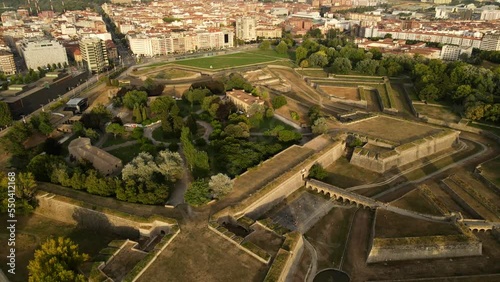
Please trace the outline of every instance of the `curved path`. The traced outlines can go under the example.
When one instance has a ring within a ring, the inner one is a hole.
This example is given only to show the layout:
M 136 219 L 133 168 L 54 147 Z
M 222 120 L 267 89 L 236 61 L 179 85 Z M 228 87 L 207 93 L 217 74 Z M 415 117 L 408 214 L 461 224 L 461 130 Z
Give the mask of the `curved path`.
M 317 252 L 313 245 L 304 237 L 303 236 L 304 244 L 305 248 L 310 252 L 311 256 L 311 263 L 306 274 L 304 278 L 304 282 L 313 282 L 314 277 L 317 272 L 317 258 L 318 260 Z
M 481 151 L 455 162 L 431 173 L 421 178 L 403 183 L 391 188 L 384 191 L 374 196 L 373 198 L 379 198 L 389 193 L 391 193 L 401 188 L 410 184 L 415 184 L 420 183 L 433 177 L 449 169 L 462 165 L 467 162 L 471 160 L 476 159 L 482 155 L 488 150 L 487 146 L 481 143 L 474 141 L 468 138 L 467 140 L 476 144 L 477 145 L 481 146 Z
M 466 148 L 466 144 L 460 140 L 461 145 L 458 150 L 425 162 L 418 166 L 412 167 L 397 174 L 388 179 L 377 183 L 359 185 L 345 189 L 348 191 L 353 191 L 370 188 L 373 188 L 388 184 L 394 181 L 400 177 L 406 174 L 426 166 L 430 164 L 457 153 L 464 150 Z M 462 163 L 478 156 L 484 153 L 487 149 L 487 147 L 480 143 L 467 139 L 467 140 L 479 145 L 482 146 L 482 150 L 479 152 L 463 159 L 462 160 L 449 165 L 423 177 L 417 180 L 412 181 L 403 183 L 405 185 L 412 183 L 417 183 L 421 182 L 442 172 L 450 168 L 455 167 Z

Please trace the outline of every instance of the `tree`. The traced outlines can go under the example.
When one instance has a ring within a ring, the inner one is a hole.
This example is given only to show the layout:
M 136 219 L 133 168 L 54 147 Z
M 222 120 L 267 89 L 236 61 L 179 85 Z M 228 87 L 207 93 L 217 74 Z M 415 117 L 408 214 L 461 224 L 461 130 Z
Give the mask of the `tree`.
M 13 120 L 12 117 L 10 110 L 7 103 L 0 101 L 0 127 L 6 126 L 11 124 Z
M 300 46 L 296 48 L 295 52 L 296 62 L 299 63 L 304 59 L 306 59 L 307 58 L 308 50 L 305 48 L 301 46 Z
M 40 154 L 31 159 L 27 166 L 27 170 L 33 174 L 37 181 L 50 181 L 53 170 L 61 165 L 65 165 L 64 161 L 61 157 L 45 154 Z
M 268 108 L 266 111 L 266 118 L 272 118 L 274 116 L 274 112 L 273 108 Z
M 243 122 L 239 122 L 238 124 L 229 124 L 225 127 L 224 131 L 227 136 L 230 136 L 236 138 L 246 138 L 250 137 L 250 130 L 248 124 L 247 124 Z
M 56 139 L 52 138 L 47 138 L 45 142 L 43 144 L 42 149 L 46 154 L 53 155 L 61 155 L 62 150 L 62 146 Z
M 34 175 L 30 172 L 24 173 L 22 172 L 18 174 L 16 184 L 16 197 L 30 201 L 33 199 L 36 191 L 37 183 L 36 183 Z
M 327 132 L 328 128 L 328 126 L 324 117 L 321 117 L 316 119 L 311 127 L 313 133 L 316 134 L 322 134 Z
M 225 174 L 219 173 L 219 174 L 212 176 L 208 184 L 209 188 L 212 192 L 214 196 L 214 197 L 219 199 L 231 192 L 233 188 L 233 180 Z
M 426 101 L 432 101 L 436 100 L 439 96 L 439 89 L 433 84 L 428 84 L 420 91 L 419 95 L 418 95 L 421 100 Z
M 80 264 L 90 259 L 87 254 L 81 254 L 78 250 L 78 245 L 67 238 L 59 237 L 56 239 L 49 239 L 41 245 L 41 247 L 35 251 L 34 259 L 29 262 L 28 269 L 30 282 L 46 281 L 75 282 L 86 281 L 84 275 L 78 273 L 78 268 Z
M 278 134 L 278 140 L 282 142 L 287 142 L 296 141 L 302 139 L 302 134 L 299 133 L 291 130 L 280 130 Z
M 168 150 L 164 150 L 159 152 L 158 156 L 156 157 L 156 161 L 159 173 L 165 177 L 167 181 L 172 182 L 172 183 L 178 181 L 182 177 L 184 170 L 183 161 L 179 153 L 175 152 L 172 152 Z
M 209 196 L 209 186 L 207 182 L 202 180 L 196 180 L 190 184 L 184 196 L 185 202 L 193 206 L 199 206 L 207 203 L 210 201 Z
M 340 58 L 336 58 L 333 63 L 331 69 L 333 73 L 343 74 L 347 74 L 351 71 L 352 67 L 351 63 L 349 59 L 342 57 L 338 57 Z
M 126 165 L 124 167 L 122 171 L 122 179 L 125 181 L 132 180 L 140 182 L 144 182 L 148 181 L 152 179 L 154 173 L 158 171 L 158 167 L 154 160 L 153 156 L 146 152 L 142 152 Z
M 370 59 L 364 59 L 366 60 L 359 61 L 356 65 L 356 71 L 357 71 L 364 74 L 371 75 L 375 75 L 379 64 L 377 61 Z
M 275 96 L 272 100 L 272 104 L 274 109 L 278 109 L 287 104 L 287 100 L 285 96 L 281 95 L 277 96 Z
M 276 47 L 276 49 L 275 49 L 278 54 L 287 54 L 288 48 L 288 46 L 285 41 L 282 40 Z
M 117 123 L 112 123 L 108 125 L 105 130 L 106 130 L 106 133 L 110 133 L 114 135 L 114 137 L 115 139 L 117 135 L 121 135 L 125 134 L 125 130 L 124 126 L 121 125 Z
M 72 127 L 72 131 L 78 136 L 82 135 L 84 133 L 84 129 L 85 129 L 82 123 L 78 121 L 74 123 L 73 123 Z
M 318 179 L 316 180 L 321 180 L 325 179 L 328 175 L 328 173 L 320 164 L 316 163 L 310 168 L 309 173 L 309 178 Z
M 271 45 L 270 41 L 269 40 L 265 40 L 259 45 L 259 49 L 262 50 L 269 50 Z
M 126 93 L 123 99 L 123 105 L 129 109 L 131 110 L 137 105 L 141 106 L 145 106 L 147 104 L 148 96 L 146 92 L 144 91 L 133 90 Z
M 308 68 L 309 66 L 309 62 L 306 58 L 304 61 L 303 59 L 300 63 L 300 67 L 303 68 Z
M 328 63 L 328 59 L 326 53 L 323 51 L 319 51 L 314 53 L 309 56 L 308 61 L 311 66 L 316 67 L 323 67 L 327 65 Z

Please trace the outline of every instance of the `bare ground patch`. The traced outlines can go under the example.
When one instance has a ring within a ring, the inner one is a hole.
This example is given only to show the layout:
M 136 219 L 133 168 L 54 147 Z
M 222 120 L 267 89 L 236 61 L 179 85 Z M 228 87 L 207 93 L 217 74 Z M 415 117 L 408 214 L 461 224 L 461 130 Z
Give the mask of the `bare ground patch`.
M 354 87 L 341 87 L 324 85 L 320 85 L 319 88 L 326 93 L 326 94 L 345 99 L 350 100 L 359 101 L 360 97 L 358 88 Z

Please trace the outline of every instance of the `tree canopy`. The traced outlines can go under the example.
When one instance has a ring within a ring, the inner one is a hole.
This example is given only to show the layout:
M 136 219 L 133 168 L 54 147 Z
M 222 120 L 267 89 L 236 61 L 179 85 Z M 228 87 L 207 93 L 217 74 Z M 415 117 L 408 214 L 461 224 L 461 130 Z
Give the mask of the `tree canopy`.
M 28 266 L 29 276 L 29 281 L 37 282 L 40 281 L 56 281 L 65 282 L 86 281 L 85 276 L 79 273 L 78 268 L 80 264 L 90 259 L 89 256 L 79 252 L 78 245 L 67 238 L 59 237 L 55 239 L 49 239 L 40 246 L 40 248 L 35 251 L 34 259 L 30 261 Z

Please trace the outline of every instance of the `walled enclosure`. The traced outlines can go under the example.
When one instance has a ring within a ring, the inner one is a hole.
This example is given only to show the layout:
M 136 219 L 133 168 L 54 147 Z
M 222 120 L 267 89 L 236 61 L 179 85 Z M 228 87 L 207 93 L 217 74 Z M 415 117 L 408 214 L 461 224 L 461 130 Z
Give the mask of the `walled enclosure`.
M 85 207 L 81 205 L 65 201 L 65 198 L 61 196 L 55 196 L 54 194 L 40 193 L 37 198 L 39 205 L 35 211 L 35 213 L 60 221 L 79 226 L 84 228 L 106 230 L 132 238 L 141 236 L 152 237 L 159 235 L 162 231 L 166 234 L 170 233 L 172 227 L 176 223 L 159 220 L 152 220 L 149 222 L 130 219 L 122 216 L 100 211 Z
M 456 226 L 463 232 L 459 235 L 439 236 L 405 237 L 395 238 L 373 238 L 367 260 L 367 263 L 373 263 L 391 261 L 396 261 L 420 259 L 451 258 L 449 257 L 479 256 L 482 255 L 482 244 L 471 232 L 467 227 L 458 221 Z M 372 225 L 372 235 L 375 236 L 375 228 L 378 210 L 376 210 L 374 219 Z
M 372 151 L 365 146 L 361 148 L 356 148 L 351 159 L 351 163 L 358 166 L 381 173 L 383 173 L 390 169 L 399 167 L 447 149 L 451 147 L 458 142 L 460 132 L 452 130 L 447 130 L 395 147 L 391 150 L 386 152 L 378 153 Z M 371 144 L 369 139 L 367 144 Z M 378 146 L 380 144 L 373 144 Z
M 412 238 L 405 238 L 383 239 L 375 238 L 371 249 L 367 259 L 367 263 L 372 263 L 390 261 L 410 260 L 419 259 L 449 258 L 453 257 L 476 256 L 482 255 L 482 243 L 479 241 L 473 241 L 457 242 L 449 241 L 442 243 L 432 243 L 433 237 L 417 237 L 416 239 Z M 403 244 L 408 239 L 413 239 L 418 242 L 412 244 Z M 402 244 L 393 244 L 397 241 L 401 241 Z M 392 240 L 388 241 L 384 242 L 383 240 Z M 447 236 L 446 235 L 444 239 L 445 241 Z
M 316 163 L 326 167 L 330 165 L 341 157 L 345 148 L 345 143 L 341 141 L 337 141 L 320 152 L 315 154 L 300 164 L 294 167 L 288 177 L 278 178 L 276 183 L 271 182 L 269 185 L 275 184 L 276 186 L 268 192 L 255 199 L 249 204 L 243 207 L 239 210 L 235 211 L 234 216 L 238 218 L 245 215 L 253 219 L 257 219 L 261 215 L 270 209 L 280 201 L 284 200 L 287 197 L 301 187 L 305 185 L 305 179 L 310 168 Z

